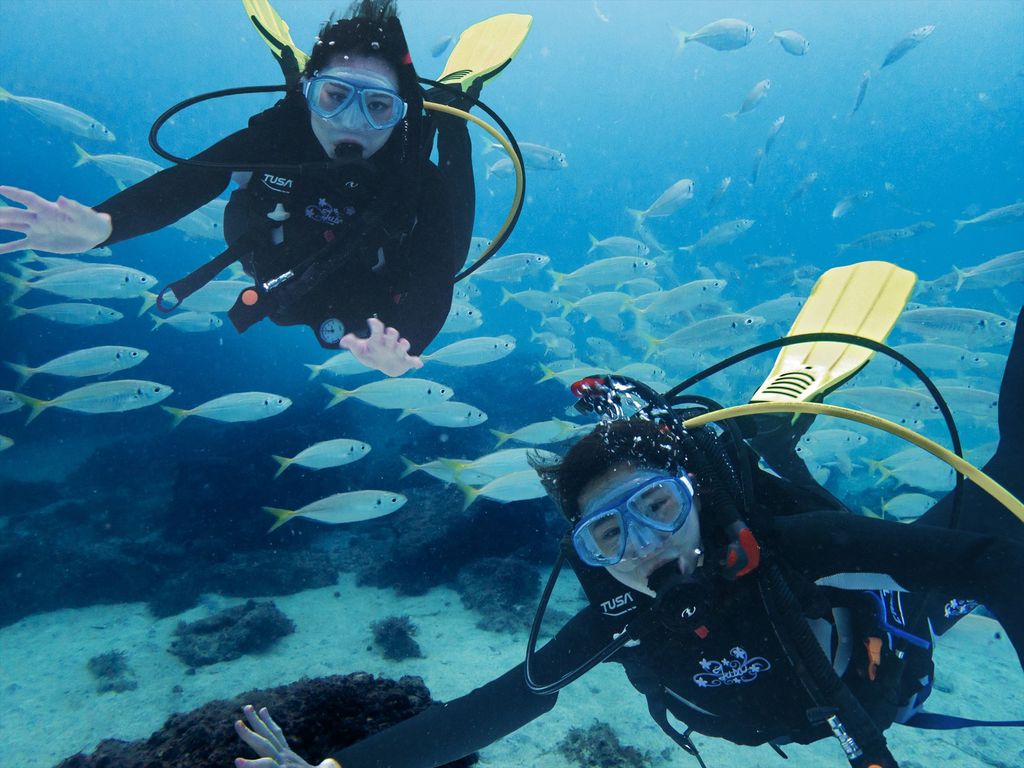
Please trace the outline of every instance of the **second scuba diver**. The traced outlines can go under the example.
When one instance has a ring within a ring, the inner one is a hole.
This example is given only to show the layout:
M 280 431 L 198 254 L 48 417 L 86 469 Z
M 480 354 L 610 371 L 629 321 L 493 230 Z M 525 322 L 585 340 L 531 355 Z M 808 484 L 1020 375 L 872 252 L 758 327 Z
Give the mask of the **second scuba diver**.
M 26 190 L 3 186 L 0 193 L 26 208 L 0 208 L 0 228 L 22 232 L 23 239 L 0 245 L 0 254 L 27 248 L 56 253 L 78 253 L 164 228 L 215 198 L 234 180 L 238 184 L 225 211 L 224 234 L 230 249 L 212 263 L 171 286 L 191 293 L 236 259 L 256 282 L 242 293 L 228 315 L 240 333 L 265 316 L 282 325 L 308 324 L 324 348 L 347 348 L 365 365 L 395 377 L 422 364 L 418 356 L 442 328 L 452 303 L 453 279 L 465 259 L 472 236 L 475 196 L 468 129 L 464 121 L 447 115 L 433 116 L 438 130 L 438 166 L 429 160 L 433 131 L 423 112 L 423 96 L 393 0 L 355 0 L 343 19 L 325 22 L 301 76 L 290 48 L 293 76 L 286 96 L 271 108 L 251 118 L 248 125 L 192 158 L 209 166 L 185 164 L 168 168 L 91 208 L 63 197 L 52 203 Z M 232 165 L 257 169 L 232 173 Z
M 779 754 L 788 743 L 807 744 L 835 734 L 854 768 L 897 766 L 882 733 L 894 722 L 927 729 L 983 725 L 1024 726 L 1024 721 L 981 722 L 921 711 L 932 687 L 934 637 L 981 603 L 999 620 L 1024 666 L 1024 607 L 1018 591 L 1024 580 L 1024 525 L 1013 514 L 970 482 L 963 491 L 963 516 L 950 528 L 952 493 L 911 525 L 851 514 L 823 491 L 760 469 L 748 442 L 707 426 L 686 428 L 681 423 L 694 412 L 678 412 L 656 396 L 635 416 L 602 422 L 556 465 L 537 468 L 572 527 L 561 545 L 589 601 L 540 651 L 533 650 L 543 612 L 559 568 L 554 570 L 535 622 L 526 661 L 465 696 L 440 704 L 345 749 L 320 763 L 320 768 L 431 768 L 459 759 L 515 731 L 554 707 L 558 691 L 604 660 L 621 664 L 659 726 L 704 767 L 691 733 L 721 738 L 740 745 L 770 745 Z M 999 394 L 999 448 L 984 470 L 1019 499 L 1024 487 L 1024 331 L 1020 318 Z M 307 768 L 266 710 L 245 707 L 235 731 L 262 759 L 237 758 L 236 768 Z M 619 384 L 593 378 L 574 386 L 582 401 L 618 398 Z M 686 726 L 677 731 L 668 714 Z

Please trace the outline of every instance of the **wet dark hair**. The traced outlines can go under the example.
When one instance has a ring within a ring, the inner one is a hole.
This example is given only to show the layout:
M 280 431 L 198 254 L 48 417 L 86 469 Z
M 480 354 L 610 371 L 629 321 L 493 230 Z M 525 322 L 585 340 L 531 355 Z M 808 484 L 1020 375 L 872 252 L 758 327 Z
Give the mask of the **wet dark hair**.
M 712 516 L 719 525 L 727 525 L 739 518 L 739 509 L 742 505 L 740 482 L 729 458 L 711 428 L 703 428 L 679 434 L 662 423 L 648 419 L 632 418 L 601 422 L 591 433 L 574 444 L 560 462 L 549 464 L 533 461 L 533 465 L 549 493 L 557 502 L 566 518 L 574 524 L 580 517 L 579 497 L 587 484 L 616 466 L 627 463 L 638 469 L 649 469 L 679 475 L 686 472 L 692 475 L 695 489 L 704 501 L 701 514 Z

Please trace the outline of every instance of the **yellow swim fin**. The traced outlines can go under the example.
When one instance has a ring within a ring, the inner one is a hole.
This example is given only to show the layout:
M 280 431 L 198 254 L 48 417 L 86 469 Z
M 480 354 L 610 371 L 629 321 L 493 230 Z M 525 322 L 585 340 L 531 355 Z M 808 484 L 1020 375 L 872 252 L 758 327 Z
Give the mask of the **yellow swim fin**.
M 308 60 L 309 56 L 295 44 L 291 37 L 289 27 L 267 0 L 241 0 L 250 19 L 268 46 L 280 65 L 290 86 L 294 75 L 295 82 Z
M 883 261 L 866 261 L 847 266 L 830 269 L 819 278 L 787 336 L 817 332 L 847 333 L 884 343 L 903 310 L 917 280 L 915 273 Z M 771 373 L 751 398 L 751 402 L 801 402 L 819 399 L 861 369 L 875 353 L 871 349 L 838 342 L 809 342 L 788 346 L 780 350 Z
M 533 17 L 529 15 L 508 13 L 494 16 L 472 25 L 462 32 L 446 63 L 438 81 L 475 96 L 486 81 L 495 77 L 509 64 L 521 47 L 532 25 Z

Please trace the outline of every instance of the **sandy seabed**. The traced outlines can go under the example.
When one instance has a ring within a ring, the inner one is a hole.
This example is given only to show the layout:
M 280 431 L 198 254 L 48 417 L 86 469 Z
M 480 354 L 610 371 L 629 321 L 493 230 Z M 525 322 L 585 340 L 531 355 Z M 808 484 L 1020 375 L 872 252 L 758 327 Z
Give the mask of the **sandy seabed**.
M 497 634 L 476 627 L 478 615 L 464 608 L 456 592 L 439 588 L 422 597 L 399 597 L 389 590 L 356 587 L 354 574 L 342 574 L 336 586 L 273 599 L 296 624 L 296 631 L 265 654 L 199 668 L 192 676 L 168 649 L 178 620 L 194 620 L 243 601 L 208 595 L 198 607 L 178 616 L 154 621 L 144 604 L 101 606 L 34 615 L 0 631 L 0 742 L 3 765 L 22 767 L 50 766 L 79 751 L 91 751 L 104 737 L 132 740 L 148 737 L 173 712 L 190 710 L 212 699 L 231 697 L 247 689 L 277 686 L 302 678 L 363 671 L 394 678 L 409 674 L 422 677 L 436 699 L 451 699 L 483 684 L 523 660 L 526 634 Z M 555 710 L 481 752 L 481 768 L 570 767 L 555 747 L 572 725 L 588 726 L 598 719 L 611 723 L 622 742 L 649 752 L 651 767 L 697 765 L 663 734 L 647 715 L 645 700 L 630 687 L 619 666 L 607 663 L 562 692 Z M 940 640 L 937 652 L 937 687 L 926 707 L 931 711 L 987 719 L 1024 719 L 1024 677 L 1012 648 L 993 621 L 970 616 Z M 1024 766 L 1024 729 L 975 729 L 935 732 L 895 727 L 888 732 L 889 743 L 903 768 Z M 694 737 L 708 766 L 815 768 L 847 765 L 836 741 L 830 739 L 811 746 L 787 748 L 791 760 L 783 761 L 768 747 L 742 748 L 698 736 Z M 426 658 L 390 663 L 371 647 L 370 624 L 381 617 L 407 613 L 419 627 L 417 638 Z M 125 651 L 139 688 L 121 693 L 99 693 L 86 664 L 91 657 L 115 649 Z M 562 594 L 553 606 L 572 611 L 574 594 Z M 308 755 L 314 763 L 326 756 Z

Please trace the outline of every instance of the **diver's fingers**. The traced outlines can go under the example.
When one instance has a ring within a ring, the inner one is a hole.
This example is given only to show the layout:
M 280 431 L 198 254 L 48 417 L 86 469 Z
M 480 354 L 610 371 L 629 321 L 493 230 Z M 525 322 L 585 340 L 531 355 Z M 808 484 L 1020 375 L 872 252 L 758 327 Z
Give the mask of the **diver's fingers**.
M 372 317 L 367 319 L 367 324 L 370 330 L 371 337 L 379 336 L 384 332 L 385 326 L 379 319 Z
M 26 206 L 26 208 L 32 209 L 37 208 L 43 208 L 54 205 L 33 192 L 12 186 L 0 185 L 0 195 Z
M 9 207 L 0 208 L 0 228 L 25 232 L 37 221 L 37 214 L 29 210 Z
M 396 328 L 390 327 L 386 327 L 383 333 L 384 337 L 390 341 L 397 341 L 399 338 L 399 333 Z
M 0 245 L 0 255 L 1 255 L 31 248 L 30 238 L 25 237 L 6 243 Z
M 269 711 L 264 707 L 257 713 L 254 707 L 247 705 L 243 708 L 243 712 L 250 725 L 257 734 L 267 740 L 276 750 L 280 750 L 282 746 L 276 742 L 274 735 L 266 724 L 264 717 Z
M 94 213 L 92 208 L 72 199 L 63 196 L 59 196 L 56 202 L 58 209 L 72 216 L 78 217 L 84 214 Z
M 280 754 L 267 739 L 255 733 L 247 727 L 241 720 L 237 720 L 234 725 L 236 733 L 242 740 L 256 752 L 262 756 L 278 758 Z
M 236 758 L 234 762 L 236 768 L 280 768 L 280 763 L 271 758 L 261 758 L 254 760 L 242 758 Z
M 416 356 L 408 356 L 405 361 L 414 369 L 418 369 L 424 367 L 424 361 L 420 357 Z
M 397 348 L 402 354 L 407 353 L 410 346 L 410 342 L 406 338 L 398 337 L 396 343 Z M 397 338 L 397 330 L 395 333 Z
M 268 709 L 264 707 L 260 711 L 261 718 L 265 723 L 279 744 L 286 747 L 287 745 L 287 741 L 282 729 L 276 723 L 271 716 Z

